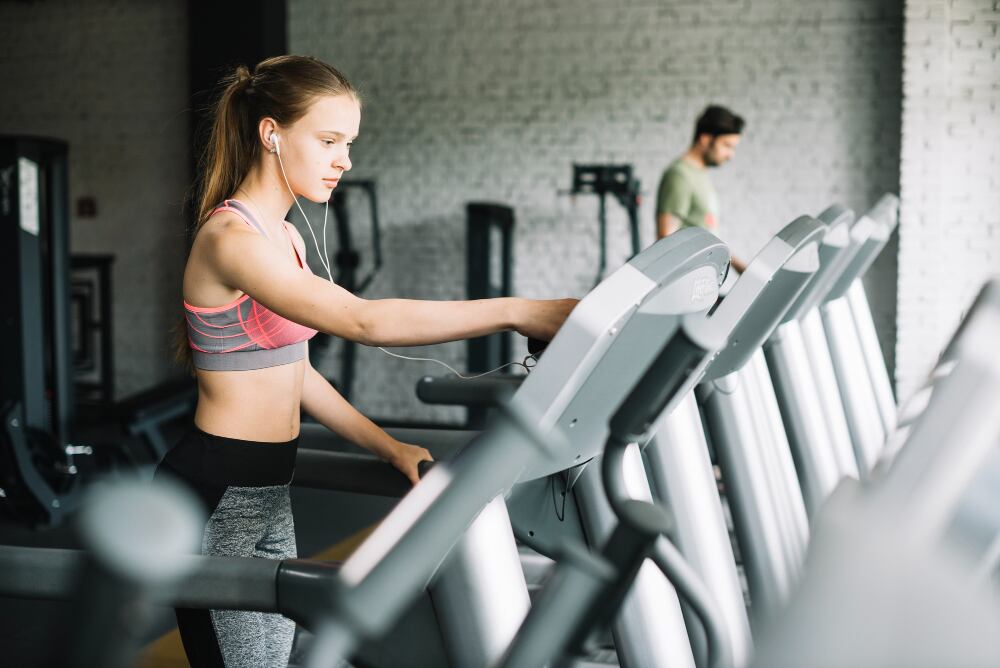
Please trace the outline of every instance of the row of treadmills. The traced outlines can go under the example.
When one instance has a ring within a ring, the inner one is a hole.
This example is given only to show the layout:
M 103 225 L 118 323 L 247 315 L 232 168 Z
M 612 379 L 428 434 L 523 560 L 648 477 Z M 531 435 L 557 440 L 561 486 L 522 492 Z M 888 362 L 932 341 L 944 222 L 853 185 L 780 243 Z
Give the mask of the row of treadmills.
M 895 229 L 899 200 L 888 194 L 860 218 L 838 206 L 791 222 L 772 238 L 725 295 L 719 295 L 730 264 L 727 247 L 705 230 L 688 228 L 655 243 L 604 280 L 582 300 L 526 378 L 475 383 L 426 377 L 417 388 L 424 401 L 495 404 L 495 418 L 483 433 L 406 431 L 399 437 L 428 446 L 438 459 L 411 491 L 397 473 L 371 458 L 312 445 L 333 437 L 305 424 L 294 485 L 402 497 L 373 533 L 342 564 L 189 556 L 198 540 L 193 512 L 176 490 L 139 485 L 105 488 L 82 512 L 87 551 L 0 547 L 0 595 L 78 600 L 82 616 L 53 651 L 61 665 L 128 665 L 137 641 L 112 621 L 142 600 L 200 608 L 231 608 L 281 612 L 312 632 L 305 665 L 436 665 L 421 648 L 389 637 L 422 596 L 429 598 L 446 664 L 461 667 L 593 666 L 593 644 L 610 629 L 618 665 L 631 667 L 828 666 L 1000 666 L 1000 603 L 995 599 L 1000 541 L 1000 358 L 992 349 L 1000 339 L 1000 283 L 986 284 L 924 387 L 901 409 L 896 406 L 861 280 Z

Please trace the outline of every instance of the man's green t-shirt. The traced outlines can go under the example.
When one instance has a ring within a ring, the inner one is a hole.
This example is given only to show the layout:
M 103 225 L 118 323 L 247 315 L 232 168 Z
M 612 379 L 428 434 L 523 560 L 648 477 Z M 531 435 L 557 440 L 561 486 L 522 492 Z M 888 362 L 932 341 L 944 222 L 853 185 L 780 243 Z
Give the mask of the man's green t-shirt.
M 657 217 L 666 212 L 680 219 L 683 227 L 704 227 L 713 231 L 718 227 L 719 209 L 719 200 L 705 169 L 698 168 L 680 157 L 670 165 L 662 176 L 658 191 L 656 210 Z

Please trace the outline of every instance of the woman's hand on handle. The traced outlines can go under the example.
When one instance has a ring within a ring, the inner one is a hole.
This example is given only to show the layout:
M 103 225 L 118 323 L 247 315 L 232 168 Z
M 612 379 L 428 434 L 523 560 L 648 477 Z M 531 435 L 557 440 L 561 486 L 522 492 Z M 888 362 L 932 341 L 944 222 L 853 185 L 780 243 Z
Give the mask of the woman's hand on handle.
M 428 450 L 419 446 L 397 442 L 397 446 L 387 459 L 390 464 L 391 464 L 401 472 L 415 485 L 419 482 L 420 476 L 418 466 L 421 461 L 433 461 L 433 458 Z
M 570 298 L 553 300 L 526 300 L 520 311 L 516 326 L 516 331 L 530 339 L 535 339 L 546 342 L 551 340 L 580 300 Z

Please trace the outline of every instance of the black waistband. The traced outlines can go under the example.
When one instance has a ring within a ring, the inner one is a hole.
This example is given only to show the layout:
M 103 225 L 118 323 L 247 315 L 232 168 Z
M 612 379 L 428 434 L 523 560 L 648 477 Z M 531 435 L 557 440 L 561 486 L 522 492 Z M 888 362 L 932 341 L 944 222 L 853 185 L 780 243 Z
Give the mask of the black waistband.
M 168 466 L 185 477 L 197 482 L 229 486 L 266 486 L 289 484 L 293 476 L 298 442 L 298 438 L 285 442 L 258 442 L 212 435 L 192 426 L 184 436 L 167 454 L 163 460 Z

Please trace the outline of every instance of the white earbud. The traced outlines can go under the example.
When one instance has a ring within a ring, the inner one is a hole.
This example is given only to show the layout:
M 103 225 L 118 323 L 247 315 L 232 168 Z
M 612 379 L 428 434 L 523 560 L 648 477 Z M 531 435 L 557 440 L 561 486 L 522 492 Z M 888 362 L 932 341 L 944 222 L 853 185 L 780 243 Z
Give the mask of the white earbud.
M 276 133 L 272 133 L 270 136 L 271 152 L 281 155 L 280 154 L 279 138 Z

